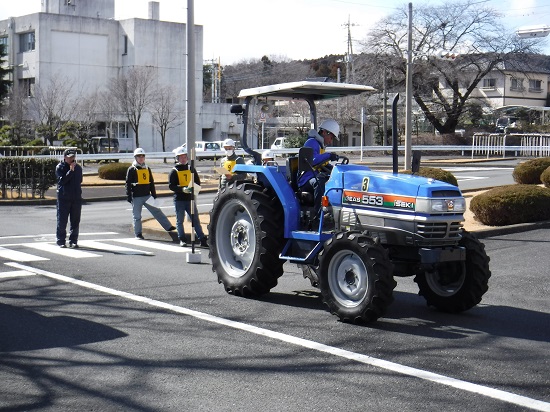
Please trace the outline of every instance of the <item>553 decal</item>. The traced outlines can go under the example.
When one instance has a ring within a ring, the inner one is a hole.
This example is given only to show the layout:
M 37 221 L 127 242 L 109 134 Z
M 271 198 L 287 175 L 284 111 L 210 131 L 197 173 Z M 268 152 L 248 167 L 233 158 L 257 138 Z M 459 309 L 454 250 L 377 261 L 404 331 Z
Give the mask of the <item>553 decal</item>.
M 373 194 L 354 191 L 344 190 L 343 195 L 343 203 L 364 205 L 367 206 L 372 206 L 386 208 L 400 209 L 411 210 L 415 210 L 415 198 L 392 195 Z

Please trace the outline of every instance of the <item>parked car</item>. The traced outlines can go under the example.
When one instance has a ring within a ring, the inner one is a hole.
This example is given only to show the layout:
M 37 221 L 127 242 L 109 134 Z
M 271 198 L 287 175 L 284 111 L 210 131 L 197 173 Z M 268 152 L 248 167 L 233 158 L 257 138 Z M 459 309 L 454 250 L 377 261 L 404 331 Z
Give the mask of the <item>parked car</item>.
M 210 160 L 222 157 L 224 155 L 220 152 L 223 152 L 223 150 L 217 142 L 197 141 L 196 140 L 195 145 L 196 160 L 210 159 Z M 186 144 L 183 144 L 182 147 L 186 147 Z
M 271 149 L 277 150 L 278 149 L 283 149 L 284 147 L 285 137 L 277 137 L 271 146 Z
M 119 153 L 119 142 L 118 138 L 109 138 L 105 136 L 98 136 L 90 138 L 89 148 L 89 152 L 93 154 L 98 154 Z M 119 162 L 119 159 L 109 159 L 115 162 Z

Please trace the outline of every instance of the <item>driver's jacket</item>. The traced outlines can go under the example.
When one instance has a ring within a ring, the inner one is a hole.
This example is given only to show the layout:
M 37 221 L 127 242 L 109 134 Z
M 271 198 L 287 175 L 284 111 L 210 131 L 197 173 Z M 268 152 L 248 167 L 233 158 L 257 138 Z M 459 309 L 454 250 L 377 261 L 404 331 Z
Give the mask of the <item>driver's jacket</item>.
M 316 135 L 320 137 L 315 130 L 311 130 L 308 134 L 308 138 L 305 143 L 303 147 L 309 147 L 313 149 L 313 165 L 312 165 L 316 172 L 319 172 L 321 167 L 326 164 L 330 161 L 330 153 L 325 151 L 325 147 L 319 143 L 320 142 L 316 139 Z M 307 182 L 316 175 L 309 169 L 308 171 L 300 171 L 301 173 L 298 179 L 298 186 L 300 187 L 307 183 Z

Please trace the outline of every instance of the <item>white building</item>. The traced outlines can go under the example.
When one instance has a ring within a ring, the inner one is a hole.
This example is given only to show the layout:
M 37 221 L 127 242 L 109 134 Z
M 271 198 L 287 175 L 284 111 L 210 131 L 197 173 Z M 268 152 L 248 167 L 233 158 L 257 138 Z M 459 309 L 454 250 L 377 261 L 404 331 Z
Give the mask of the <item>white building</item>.
M 106 90 L 111 79 L 128 72 L 131 68 L 148 67 L 156 72 L 156 87 L 172 85 L 176 97 L 176 110 L 181 111 L 183 123 L 167 132 L 166 147 L 168 151 L 186 141 L 186 123 L 185 119 L 187 70 L 186 65 L 186 25 L 182 23 L 159 21 L 159 2 L 149 2 L 149 19 L 114 20 L 114 0 L 42 0 L 42 12 L 0 21 L 0 42 L 8 45 L 8 65 L 14 68 L 13 75 L 14 91 L 24 89 L 26 94 L 31 100 L 36 87 L 48 84 L 53 79 L 60 79 L 63 83 L 71 85 L 68 101 L 88 95 L 95 91 Z M 196 140 L 202 140 L 200 117 L 202 102 L 202 62 L 203 26 L 195 25 L 195 55 L 196 110 L 197 114 L 196 129 Z M 139 132 L 139 144 L 147 151 L 162 151 L 161 139 L 153 124 L 151 113 L 145 111 L 140 121 Z M 121 150 L 133 150 L 135 146 L 135 135 L 122 113 L 116 113 L 113 131 L 120 140 Z M 98 112 L 98 121 L 106 120 Z

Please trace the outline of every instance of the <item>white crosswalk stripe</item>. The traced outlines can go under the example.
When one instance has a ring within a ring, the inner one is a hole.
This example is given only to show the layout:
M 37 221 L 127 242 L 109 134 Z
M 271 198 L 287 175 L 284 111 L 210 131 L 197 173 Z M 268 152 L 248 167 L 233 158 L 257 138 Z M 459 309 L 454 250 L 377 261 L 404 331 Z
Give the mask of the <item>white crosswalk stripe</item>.
M 16 271 L 12 271 L 4 272 L 0 273 L 0 278 L 2 279 L 18 277 L 33 276 L 37 274 L 29 271 L 22 270 L 18 270 Z
M 155 249 L 177 253 L 181 253 L 188 252 L 191 248 L 183 248 L 179 246 L 172 244 L 168 244 L 159 242 L 155 242 L 144 240 L 132 238 L 126 238 L 122 239 L 112 239 L 118 242 L 120 242 L 142 247 Z
M 38 256 L 30 254 L 23 252 L 12 250 L 2 247 L 0 247 L 0 257 L 8 260 L 22 262 L 30 262 L 35 261 L 50 260 L 47 258 Z
M 146 251 L 119 246 L 93 240 L 87 240 L 85 241 L 80 241 L 79 244 L 82 247 L 89 249 L 93 249 L 99 252 L 102 251 L 118 254 L 131 255 L 154 255 L 154 253 Z
M 186 253 L 191 251 L 191 247 L 183 247 L 165 242 L 159 242 L 129 238 L 104 238 L 93 240 L 83 240 L 79 241 L 80 248 L 76 249 L 66 248 L 61 248 L 51 241 L 43 242 L 29 242 L 0 245 L 0 259 L 6 261 L 23 262 L 46 261 L 51 259 L 50 258 L 29 253 L 18 250 L 13 250 L 9 248 L 12 247 L 32 249 L 54 255 L 78 259 L 97 257 L 101 257 L 107 253 L 123 255 L 136 255 L 153 256 L 156 254 L 149 249 L 166 251 L 173 253 Z M 115 243 L 124 243 L 135 247 L 123 246 Z
M 80 249 L 60 248 L 57 244 L 47 243 L 38 242 L 36 243 L 28 243 L 24 244 L 24 246 L 44 251 L 55 254 L 79 259 L 82 258 L 101 257 L 101 255 L 79 250 Z

